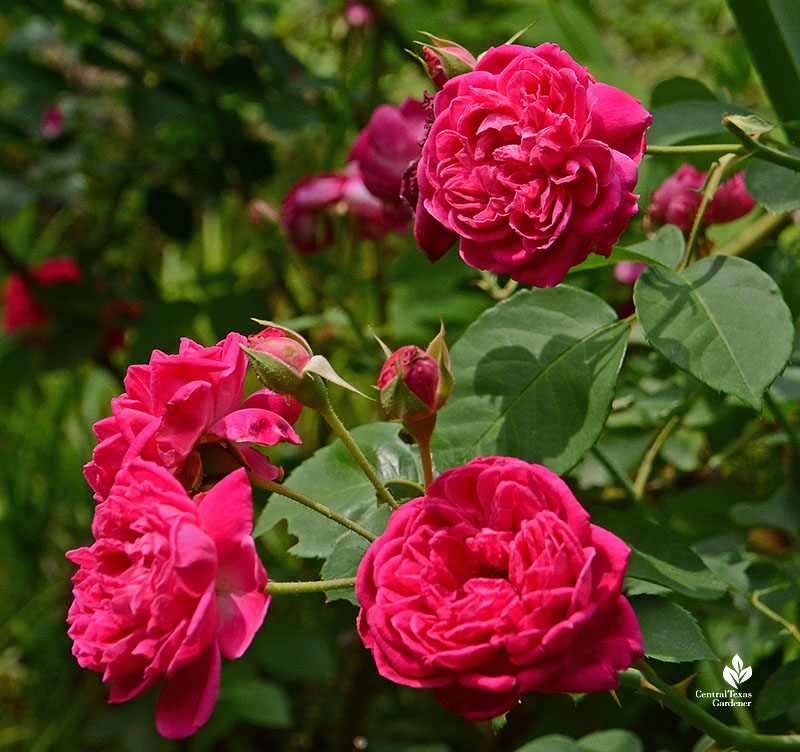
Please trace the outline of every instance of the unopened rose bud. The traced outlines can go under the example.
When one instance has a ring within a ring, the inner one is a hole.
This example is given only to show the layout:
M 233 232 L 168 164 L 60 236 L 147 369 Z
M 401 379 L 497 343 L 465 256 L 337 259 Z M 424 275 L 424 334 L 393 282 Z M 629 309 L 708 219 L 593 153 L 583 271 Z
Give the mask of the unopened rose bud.
M 441 89 L 447 81 L 455 76 L 471 71 L 477 63 L 476 58 L 467 50 L 459 45 L 423 47 L 423 55 L 429 77 L 436 87 Z
M 410 425 L 431 419 L 446 402 L 452 392 L 453 384 L 448 351 L 444 341 L 444 328 L 431 342 L 426 350 L 411 345 L 402 347 L 389 356 L 381 370 L 378 381 L 382 406 L 391 417 L 402 421 L 411 434 L 416 434 Z
M 267 388 L 279 394 L 292 394 L 302 382 L 304 377 L 303 369 L 312 357 L 312 352 L 304 342 L 292 337 L 280 328 L 270 326 L 258 333 L 248 337 L 248 348 L 251 362 L 258 377 Z
M 437 411 L 437 396 L 440 377 L 438 363 L 427 353 L 419 347 L 409 345 L 401 348 L 393 353 L 386 361 L 381 371 L 377 384 L 380 391 L 381 405 L 392 418 L 407 422 L 416 422 L 428 418 Z

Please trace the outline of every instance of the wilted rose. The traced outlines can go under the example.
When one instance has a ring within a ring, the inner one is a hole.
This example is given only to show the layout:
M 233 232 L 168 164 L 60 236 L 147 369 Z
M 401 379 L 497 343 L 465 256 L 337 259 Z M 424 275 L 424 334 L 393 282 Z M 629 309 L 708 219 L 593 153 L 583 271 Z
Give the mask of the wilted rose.
M 508 44 L 486 52 L 471 72 L 451 78 L 434 98 L 434 119 L 417 168 L 418 192 L 414 233 L 421 248 L 435 261 L 459 238 L 461 255 L 468 265 L 498 273 L 509 273 L 514 280 L 538 286 L 552 286 L 562 281 L 568 270 L 593 252 L 607 256 L 638 207 L 633 193 L 645 144 L 644 133 L 653 118 L 636 99 L 618 88 L 600 83 L 555 44 L 543 44 L 536 48 Z
M 486 720 L 510 710 L 525 692 L 580 693 L 604 691 L 618 687 L 617 673 L 643 654 L 642 638 L 633 611 L 621 593 L 629 547 L 612 533 L 589 523 L 589 516 L 560 479 L 544 467 L 505 457 L 492 457 L 448 470 L 430 484 L 425 495 L 404 504 L 392 514 L 387 529 L 369 548 L 358 570 L 356 592 L 361 607 L 358 630 L 384 678 L 413 687 L 432 687 L 444 706 L 471 720 Z

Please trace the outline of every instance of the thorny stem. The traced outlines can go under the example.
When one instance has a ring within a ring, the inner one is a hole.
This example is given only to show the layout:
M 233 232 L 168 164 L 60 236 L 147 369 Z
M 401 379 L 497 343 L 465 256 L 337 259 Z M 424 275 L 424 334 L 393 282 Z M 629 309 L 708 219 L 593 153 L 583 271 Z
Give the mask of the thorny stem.
M 264 479 L 250 472 L 249 477 L 252 483 L 264 489 L 278 494 L 302 504 L 312 510 L 354 532 L 371 542 L 375 540 L 378 536 L 321 503 L 316 501 L 305 495 L 276 482 Z
M 400 508 L 397 502 L 380 479 L 376 472 L 354 440 L 329 403 L 317 410 L 329 424 L 375 488 L 380 498 L 394 510 Z
M 643 659 L 635 662 L 636 667 L 619 673 L 620 683 L 637 690 L 658 702 L 686 720 L 693 726 L 711 737 L 721 745 L 727 747 L 734 747 L 741 752 L 770 752 L 774 750 L 800 750 L 800 736 L 755 734 L 743 729 L 730 727 L 719 721 L 670 685 L 659 678 L 653 669 Z
M 314 581 L 280 582 L 269 582 L 265 588 L 265 592 L 269 594 L 288 594 L 295 595 L 308 593 L 323 592 L 328 590 L 345 589 L 355 587 L 356 577 L 349 578 L 344 578 Z

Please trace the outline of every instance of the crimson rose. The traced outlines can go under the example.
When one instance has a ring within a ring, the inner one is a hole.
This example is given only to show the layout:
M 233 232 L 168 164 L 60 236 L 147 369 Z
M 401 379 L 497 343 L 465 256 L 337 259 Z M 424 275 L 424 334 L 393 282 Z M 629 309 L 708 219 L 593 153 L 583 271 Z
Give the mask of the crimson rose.
M 433 687 L 442 705 L 471 720 L 486 720 L 510 710 L 527 690 L 546 694 L 600 692 L 618 687 L 617 673 L 643 654 L 642 638 L 632 608 L 620 592 L 630 549 L 619 537 L 589 522 L 589 517 L 562 480 L 543 467 L 512 458 L 491 457 L 448 470 L 430 484 L 424 496 L 408 502 L 391 516 L 387 529 L 368 549 L 357 574 L 356 594 L 362 606 L 357 624 L 364 644 L 372 651 L 379 671 L 385 678 L 414 687 Z
M 653 118 L 635 98 L 617 88 L 599 82 L 555 44 L 543 44 L 535 48 L 510 44 L 486 51 L 472 71 L 450 79 L 434 99 L 434 119 L 417 168 L 418 192 L 414 232 L 420 246 L 435 261 L 460 237 L 460 255 L 470 266 L 498 273 L 509 273 L 514 280 L 538 286 L 553 286 L 562 281 L 568 270 L 593 252 L 607 256 L 637 209 L 637 196 L 633 193 L 645 144 L 644 133 Z

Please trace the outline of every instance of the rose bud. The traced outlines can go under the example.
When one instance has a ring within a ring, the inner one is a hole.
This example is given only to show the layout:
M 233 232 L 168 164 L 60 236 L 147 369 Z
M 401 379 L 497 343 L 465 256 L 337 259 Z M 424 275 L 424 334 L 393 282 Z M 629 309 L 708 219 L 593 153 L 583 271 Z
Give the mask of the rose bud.
M 428 353 L 418 347 L 409 345 L 400 348 L 389 357 L 382 368 L 378 381 L 381 404 L 385 411 L 393 418 L 408 422 L 415 422 L 430 417 L 438 410 L 439 365 Z
M 267 328 L 254 335 L 248 336 L 248 345 L 244 350 L 259 380 L 270 390 L 282 395 L 291 395 L 300 403 L 319 411 L 330 406 L 324 381 L 329 381 L 363 396 L 361 392 L 338 375 L 326 358 L 321 355 L 314 355 L 308 342 L 298 333 L 290 329 L 276 325 L 271 322 L 255 320 Z
M 477 63 L 476 58 L 462 46 L 452 43 L 442 46 L 423 46 L 423 55 L 427 73 L 437 89 L 441 89 L 447 81 L 455 76 L 471 71 Z
M 443 407 L 452 392 L 453 384 L 448 352 L 444 340 L 444 328 L 431 342 L 426 351 L 412 345 L 401 347 L 389 356 L 381 370 L 377 385 L 380 391 L 381 405 L 391 417 L 402 421 L 405 426 L 423 421 L 435 416 L 436 412 Z
M 248 337 L 248 349 L 259 354 L 258 365 L 254 365 L 257 376 L 269 389 L 280 394 L 291 394 L 303 380 L 303 369 L 312 357 L 311 348 L 298 334 L 296 339 L 289 334 L 287 330 L 273 326 L 269 326 L 260 332 Z

